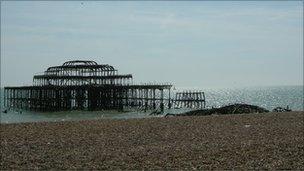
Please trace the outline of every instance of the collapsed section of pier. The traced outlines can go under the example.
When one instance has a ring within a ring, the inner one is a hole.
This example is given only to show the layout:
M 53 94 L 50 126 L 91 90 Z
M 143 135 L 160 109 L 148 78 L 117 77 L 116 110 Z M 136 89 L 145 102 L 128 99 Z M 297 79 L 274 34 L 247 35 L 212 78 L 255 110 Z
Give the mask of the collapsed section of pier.
M 4 88 L 4 106 L 8 108 L 15 108 L 36 111 L 49 111 L 80 110 L 109 110 L 113 109 L 122 110 L 126 108 L 155 109 L 172 108 L 171 91 L 172 84 L 134 84 L 132 74 L 121 75 L 113 66 L 106 64 L 98 64 L 94 61 L 83 61 L 77 60 L 75 61 L 69 61 L 60 66 L 49 67 L 43 74 L 34 75 L 33 80 L 33 86 L 7 87 Z

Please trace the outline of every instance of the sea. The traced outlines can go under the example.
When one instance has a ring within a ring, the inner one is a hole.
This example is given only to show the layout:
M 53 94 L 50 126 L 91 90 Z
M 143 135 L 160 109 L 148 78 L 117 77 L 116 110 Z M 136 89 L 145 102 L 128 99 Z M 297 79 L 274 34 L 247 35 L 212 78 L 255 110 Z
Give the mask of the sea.
M 269 86 L 267 87 L 254 87 L 232 88 L 210 88 L 188 87 L 174 87 L 173 92 L 173 98 L 174 96 L 174 92 L 190 90 L 199 90 L 205 92 L 206 102 L 206 108 L 219 107 L 236 103 L 243 103 L 260 106 L 271 111 L 272 110 L 277 107 L 288 107 L 294 111 L 304 111 L 304 101 L 303 97 L 304 95 L 303 86 Z M 124 119 L 139 118 L 162 117 L 165 115 L 150 115 L 151 111 L 143 112 L 145 111 L 131 111 L 127 112 L 107 111 L 76 111 L 54 112 L 38 112 L 11 110 L 6 113 L 2 113 L 4 109 L 3 104 L 3 89 L 1 89 L 1 103 L 0 124 L 10 123 L 31 122 L 67 121 L 80 120 L 112 119 Z M 166 109 L 163 114 L 170 113 L 178 114 L 192 110 L 193 109 Z

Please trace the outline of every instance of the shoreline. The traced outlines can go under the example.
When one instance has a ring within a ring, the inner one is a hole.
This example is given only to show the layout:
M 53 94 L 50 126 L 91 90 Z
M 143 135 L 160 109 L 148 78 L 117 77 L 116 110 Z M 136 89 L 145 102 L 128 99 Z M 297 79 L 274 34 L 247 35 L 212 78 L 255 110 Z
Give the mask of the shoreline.
M 220 115 L 171 117 L 131 119 L 123 119 L 47 122 L 1 124 L 1 158 L 0 169 L 79 169 L 105 169 L 109 170 L 120 169 L 136 170 L 141 169 L 240 169 L 304 169 L 304 132 L 304 111 L 294 112 L 273 113 Z

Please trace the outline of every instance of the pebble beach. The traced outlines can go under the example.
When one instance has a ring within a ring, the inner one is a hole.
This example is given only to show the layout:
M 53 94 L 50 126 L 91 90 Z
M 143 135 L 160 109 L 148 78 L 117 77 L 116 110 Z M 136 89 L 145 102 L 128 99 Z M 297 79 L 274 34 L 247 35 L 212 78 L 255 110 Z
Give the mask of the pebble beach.
M 218 169 L 304 169 L 304 112 L 272 113 L 198 116 L 191 116 L 133 119 L 116 119 L 81 121 L 45 122 L 33 123 L 1 124 L 1 157 L 0 170 L 23 169 L 72 169 L 125 170 L 154 170 L 183 169 L 187 170 Z

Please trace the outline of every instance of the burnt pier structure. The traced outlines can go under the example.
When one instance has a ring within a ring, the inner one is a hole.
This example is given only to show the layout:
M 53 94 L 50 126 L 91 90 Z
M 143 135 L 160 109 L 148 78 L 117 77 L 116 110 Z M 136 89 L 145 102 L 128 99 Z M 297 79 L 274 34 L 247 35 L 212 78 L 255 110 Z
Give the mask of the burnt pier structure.
M 192 91 L 188 90 L 188 91 L 179 92 L 175 93 L 175 99 L 173 100 L 173 104 L 175 108 L 205 108 L 206 104 L 205 97 L 205 93 L 201 91 Z
M 122 110 L 128 108 L 135 108 L 144 110 L 151 109 L 159 109 L 163 111 L 166 108 L 171 108 L 172 104 L 171 95 L 171 84 L 134 84 L 132 74 L 119 74 L 117 70 L 112 66 L 107 64 L 98 64 L 93 61 L 83 61 L 77 60 L 75 61 L 69 61 L 60 66 L 49 67 L 43 74 L 33 75 L 33 86 L 5 87 L 4 90 L 4 107 L 11 109 L 21 109 L 35 111 L 49 111 L 80 110 L 109 110 L 113 109 L 118 110 Z

